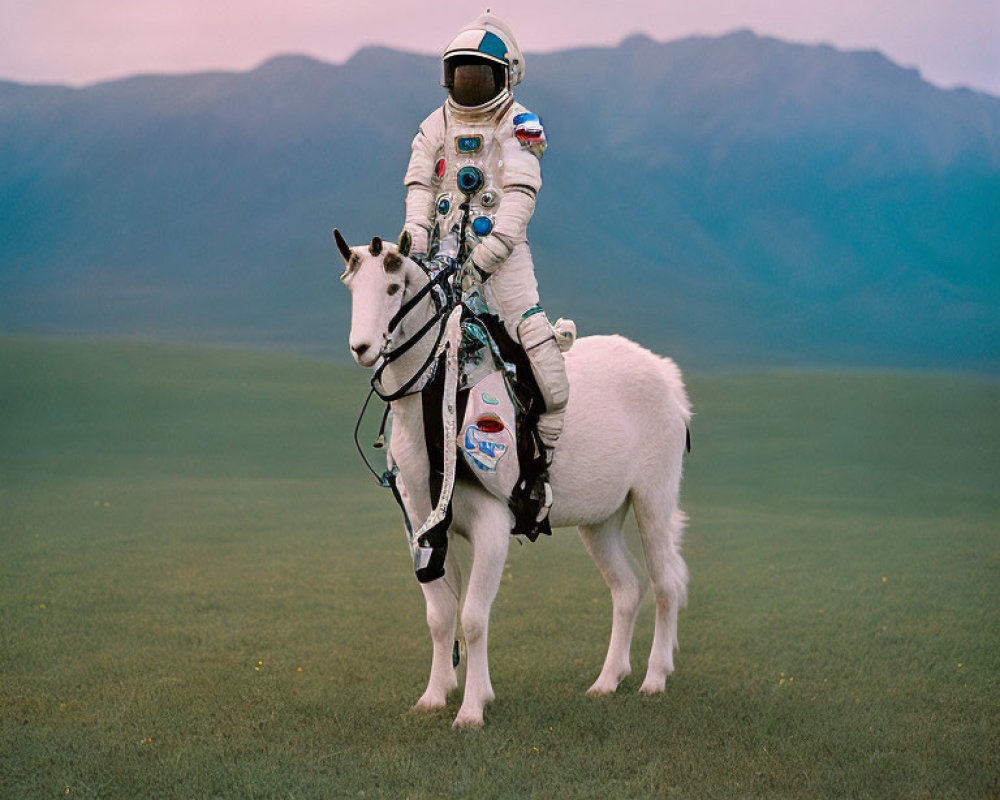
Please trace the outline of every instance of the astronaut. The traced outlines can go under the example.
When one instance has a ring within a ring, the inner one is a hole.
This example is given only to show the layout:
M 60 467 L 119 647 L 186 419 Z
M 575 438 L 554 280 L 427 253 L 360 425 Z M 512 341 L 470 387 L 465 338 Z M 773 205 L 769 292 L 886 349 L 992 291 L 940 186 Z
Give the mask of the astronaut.
M 515 101 L 512 90 L 524 77 L 525 59 L 508 25 L 488 11 L 462 29 L 443 52 L 443 85 L 448 91 L 448 100 L 422 122 L 412 144 L 412 152 L 404 181 L 407 190 L 405 230 L 411 234 L 413 254 L 426 254 L 438 237 L 452 230 L 463 218 L 463 203 L 470 203 L 465 236 L 469 260 L 482 279 L 487 306 L 503 319 L 508 331 L 524 348 L 546 407 L 537 426 L 549 465 L 562 429 L 569 388 L 563 357 L 548 319 L 540 306 L 532 258 L 526 234 L 541 184 L 540 159 L 547 145 L 540 118 Z M 540 517 L 545 517 L 552 493 L 542 475 L 542 495 Z

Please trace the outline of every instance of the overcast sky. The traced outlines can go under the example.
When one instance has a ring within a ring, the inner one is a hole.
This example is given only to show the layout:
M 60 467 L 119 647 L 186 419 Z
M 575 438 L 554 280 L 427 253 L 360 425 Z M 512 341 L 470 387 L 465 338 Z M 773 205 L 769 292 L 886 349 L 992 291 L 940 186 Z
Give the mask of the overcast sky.
M 278 53 L 303 53 L 340 63 L 364 44 L 381 44 L 426 53 L 438 52 L 457 29 L 483 11 L 487 4 L 437 0 L 421 3 L 410 0 L 247 0 L 0 0 L 0 78 L 28 82 L 63 82 L 77 85 L 142 72 L 184 72 L 218 68 L 245 70 Z M 662 41 L 692 34 L 717 34 L 741 27 L 799 42 L 828 42 L 843 48 L 877 48 L 905 66 L 917 66 L 928 80 L 943 86 L 965 85 L 1000 95 L 1000 0 L 615 0 L 593 3 L 532 0 L 496 0 L 491 9 L 511 22 L 525 51 L 553 50 L 582 45 L 613 45 L 629 34 L 642 31 Z

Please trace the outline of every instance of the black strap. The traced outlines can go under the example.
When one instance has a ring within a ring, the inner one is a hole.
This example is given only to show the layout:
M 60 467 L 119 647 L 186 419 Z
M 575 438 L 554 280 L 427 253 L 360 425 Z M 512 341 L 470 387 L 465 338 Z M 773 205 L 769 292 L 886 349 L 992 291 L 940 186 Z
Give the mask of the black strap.
M 405 526 L 408 533 L 412 535 L 413 531 L 411 523 L 397 486 L 397 474 L 393 471 L 387 471 L 384 476 L 385 480 L 385 485 L 390 488 L 394 498 L 401 510 Z
M 421 393 L 421 404 L 425 446 L 428 458 L 428 485 L 431 508 L 436 508 L 440 500 L 443 487 L 445 446 L 455 447 L 454 441 L 446 444 L 442 411 L 445 384 L 443 363 L 446 356 L 442 355 L 438 374 Z M 444 563 L 448 546 L 447 532 L 452 522 L 452 505 L 450 497 L 443 519 L 424 534 L 418 543 L 422 547 L 430 547 L 432 552 L 426 567 L 416 570 L 417 581 L 424 583 L 434 580 L 444 575 Z M 465 390 L 457 392 L 456 403 L 456 420 L 463 420 L 468 400 L 469 392 Z
M 383 364 L 380 370 L 386 365 L 397 359 L 412 348 L 432 327 L 440 321 L 444 315 L 440 313 L 433 317 L 418 330 L 418 332 L 408 339 L 400 346 L 391 350 L 382 352 Z
M 438 282 L 438 278 L 433 278 L 406 302 L 402 304 L 400 308 L 392 318 L 387 327 L 387 332 L 391 334 L 395 329 L 399 323 L 426 295 L 432 291 Z
M 436 308 L 435 314 L 422 326 L 418 332 L 401 345 L 389 351 L 382 351 L 382 363 L 376 370 L 371 379 L 372 388 L 383 401 L 391 402 L 407 394 L 434 364 L 436 351 L 442 340 L 447 326 L 447 320 L 454 305 L 454 299 L 447 283 L 452 271 L 448 269 L 444 269 L 436 275 L 412 297 L 404 303 L 390 321 L 387 329 L 390 334 L 405 316 L 411 312 L 418 302 L 431 292 Z M 381 378 L 386 367 L 407 352 L 431 330 L 435 324 L 440 324 L 436 339 L 426 360 L 402 386 L 393 392 L 387 392 L 381 384 Z
M 354 430 L 354 441 L 357 449 L 365 465 L 373 475 L 382 488 L 389 488 L 401 511 L 407 531 L 412 534 L 412 526 L 407 512 L 397 485 L 397 474 L 395 469 L 384 471 L 381 475 L 372 467 L 359 442 L 359 430 L 371 398 L 375 391 L 373 387 L 366 398 Z M 390 406 L 386 403 L 386 407 L 380 428 L 380 438 L 384 430 Z
M 393 392 L 386 392 L 377 385 L 381 383 L 381 374 L 391 361 L 385 361 L 376 371 L 371 380 L 372 389 L 384 402 L 392 402 L 408 394 L 410 390 L 424 375 L 431 366 L 435 364 L 435 354 L 444 335 L 447 324 L 447 316 L 441 322 L 440 328 L 430 353 L 424 363 L 400 388 Z
M 383 484 L 384 476 L 380 476 L 371 465 L 366 456 L 359 442 L 359 431 L 370 400 L 375 391 L 374 386 L 368 394 L 365 400 L 354 429 L 354 441 L 359 454 L 366 466 L 380 484 Z
M 436 292 L 433 296 L 436 308 L 436 315 L 441 314 L 450 304 L 450 294 L 447 287 L 447 281 L 452 271 L 448 269 L 443 269 L 434 276 L 430 278 L 428 283 L 420 289 L 408 300 L 403 304 L 390 321 L 387 327 L 387 332 L 391 334 L 400 323 L 426 295 L 437 289 L 444 295 L 444 302 Z
M 433 380 L 421 392 L 421 403 L 424 440 L 429 464 L 428 482 L 431 508 L 435 508 L 439 499 L 443 480 L 443 447 L 444 431 L 441 411 L 444 387 L 443 373 L 439 371 Z M 438 366 L 443 366 L 443 357 Z

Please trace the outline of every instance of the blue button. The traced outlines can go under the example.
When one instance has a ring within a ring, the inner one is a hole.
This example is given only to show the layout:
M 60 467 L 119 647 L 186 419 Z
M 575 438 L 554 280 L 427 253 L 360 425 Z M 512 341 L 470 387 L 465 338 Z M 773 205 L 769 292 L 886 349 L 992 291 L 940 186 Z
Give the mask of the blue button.
M 485 182 L 484 176 L 481 170 L 476 167 L 470 166 L 466 166 L 459 170 L 457 177 L 458 188 L 465 194 L 470 195 L 474 194 L 482 188 Z
M 449 198 L 445 197 L 441 197 L 437 203 L 437 213 L 442 216 L 444 216 L 448 214 L 451 208 L 451 202 Z
M 493 226 L 493 222 L 489 217 L 481 216 L 474 219 L 472 223 L 473 230 L 476 235 L 482 237 L 488 235 L 492 230 Z

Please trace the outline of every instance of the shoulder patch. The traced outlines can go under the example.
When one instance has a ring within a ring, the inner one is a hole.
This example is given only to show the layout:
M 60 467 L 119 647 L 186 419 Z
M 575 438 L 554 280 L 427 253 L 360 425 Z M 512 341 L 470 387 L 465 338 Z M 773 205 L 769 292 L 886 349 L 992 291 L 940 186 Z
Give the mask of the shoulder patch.
M 514 116 L 513 121 L 514 135 L 522 147 L 529 149 L 540 158 L 547 147 L 547 139 L 541 119 L 537 114 L 525 111 Z

